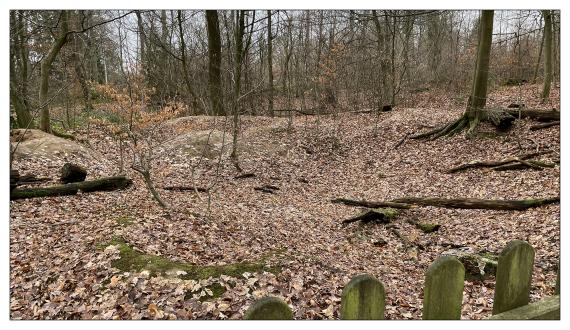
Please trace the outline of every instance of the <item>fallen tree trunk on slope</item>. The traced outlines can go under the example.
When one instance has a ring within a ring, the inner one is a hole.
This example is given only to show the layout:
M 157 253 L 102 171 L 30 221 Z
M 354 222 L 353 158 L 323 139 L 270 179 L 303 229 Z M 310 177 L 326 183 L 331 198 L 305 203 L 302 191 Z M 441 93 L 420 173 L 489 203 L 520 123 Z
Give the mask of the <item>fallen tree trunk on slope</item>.
M 111 191 L 128 187 L 132 184 L 132 180 L 122 176 L 115 176 L 113 177 L 108 177 L 95 180 L 46 187 L 22 189 L 14 189 L 10 195 L 10 200 L 24 199 L 28 198 L 45 197 L 72 195 L 76 194 L 80 191 L 84 193 L 99 191 Z
M 515 109 L 500 109 L 502 110 L 515 118 L 519 118 L 519 112 L 521 118 L 529 118 L 537 121 L 544 122 L 556 121 L 560 121 L 560 112 L 554 109 L 549 111 L 532 109 L 521 109 L 523 110 Z
M 376 202 L 345 199 L 336 199 L 332 202 L 355 206 L 362 206 L 375 208 L 389 204 L 394 205 L 399 205 L 400 207 L 393 206 L 393 207 L 407 209 L 416 206 L 428 206 L 448 208 L 471 209 L 506 210 L 523 210 L 544 205 L 559 203 L 561 197 L 556 197 L 541 199 L 507 200 L 494 200 L 471 198 L 460 198 L 456 199 L 434 198 L 410 197 L 405 197 L 386 202 L 382 201 Z
M 337 198 L 330 201 L 333 203 L 338 203 L 347 205 L 352 206 L 361 206 L 371 208 L 389 207 L 399 209 L 409 209 L 414 206 L 406 204 L 401 203 L 387 202 L 372 202 L 361 200 L 355 200 L 343 198 Z
M 530 127 L 530 130 L 534 131 L 554 126 L 558 126 L 560 125 L 560 121 L 554 121 L 550 122 L 534 125 Z
M 468 169 L 472 168 L 489 167 L 495 167 L 504 165 L 516 162 L 520 162 L 521 160 L 525 160 L 539 156 L 545 154 L 551 153 L 551 150 L 542 151 L 513 157 L 510 157 L 502 160 L 496 161 L 474 161 L 460 165 L 451 169 L 446 172 L 449 173 L 454 173 Z
M 191 186 L 165 186 L 161 189 L 173 191 L 193 191 L 204 192 L 208 192 L 208 190 L 207 188 Z

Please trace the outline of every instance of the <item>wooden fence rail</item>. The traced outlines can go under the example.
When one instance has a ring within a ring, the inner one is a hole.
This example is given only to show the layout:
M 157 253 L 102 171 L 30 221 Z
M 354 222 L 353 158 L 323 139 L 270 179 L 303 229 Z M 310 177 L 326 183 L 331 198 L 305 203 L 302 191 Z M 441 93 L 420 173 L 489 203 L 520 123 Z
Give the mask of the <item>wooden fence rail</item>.
M 488 319 L 501 320 L 521 320 L 540 319 L 547 320 L 560 319 L 559 270 L 556 285 L 556 295 L 528 305 L 535 251 L 527 242 L 515 240 L 508 243 L 499 256 L 493 307 L 493 316 Z M 426 272 L 423 305 L 423 320 L 460 320 L 465 276 L 464 265 L 456 258 L 452 256 L 442 256 L 433 262 Z M 344 288 L 342 294 L 340 318 L 346 320 L 379 320 L 384 319 L 385 304 L 385 294 L 384 285 L 371 275 L 364 274 L 354 277 Z M 266 297 L 254 303 L 245 314 L 245 319 L 252 320 L 293 320 L 293 314 L 289 306 L 279 298 L 273 297 Z

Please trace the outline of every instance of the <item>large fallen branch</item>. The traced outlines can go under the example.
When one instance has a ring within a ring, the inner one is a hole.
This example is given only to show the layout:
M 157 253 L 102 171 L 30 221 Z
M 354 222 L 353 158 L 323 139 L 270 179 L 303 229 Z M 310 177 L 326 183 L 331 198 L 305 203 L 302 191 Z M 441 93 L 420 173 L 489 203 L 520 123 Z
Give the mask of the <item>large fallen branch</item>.
M 382 201 L 375 202 L 360 200 L 362 201 L 340 198 L 331 201 L 335 203 L 341 203 L 352 206 L 363 206 L 373 208 L 388 206 L 395 208 L 407 209 L 416 206 L 428 206 L 448 208 L 471 209 L 506 210 L 523 210 L 549 204 L 559 203 L 561 197 L 555 197 L 543 199 L 506 200 L 492 200 L 472 198 L 460 198 L 456 199 L 434 198 L 410 197 L 405 197 L 386 202 Z
M 132 180 L 122 176 L 115 176 L 113 177 L 108 177 L 95 180 L 46 187 L 23 189 L 16 189 L 11 192 L 10 196 L 10 200 L 24 199 L 28 198 L 72 195 L 76 194 L 80 191 L 84 193 L 99 191 L 111 191 L 128 187 L 132 184 Z
M 454 199 L 434 198 L 406 197 L 393 200 L 393 202 L 416 205 L 450 208 L 471 209 L 507 210 L 523 210 L 548 204 L 559 203 L 560 199 L 561 198 L 557 197 L 542 199 L 508 200 L 491 200 L 472 198 L 462 198 Z
M 343 198 L 337 198 L 330 201 L 333 203 L 338 203 L 347 205 L 352 206 L 361 206 L 371 208 L 389 207 L 393 208 L 402 209 L 408 209 L 412 208 L 412 205 L 405 204 L 401 203 L 387 202 L 372 202 L 361 200 L 355 200 Z
M 500 109 L 502 110 L 510 115 L 516 117 L 514 118 L 519 118 L 519 112 L 521 118 L 528 118 L 536 120 L 541 122 L 560 121 L 560 112 L 554 109 L 549 111 L 532 109 L 521 109 L 523 110 L 515 109 Z
M 523 161 L 532 158 L 545 154 L 551 153 L 551 150 L 542 151 L 513 157 L 510 157 L 502 160 L 496 161 L 474 161 L 460 165 L 451 169 L 446 172 L 449 173 L 454 173 L 468 169 L 472 168 L 491 167 L 495 167 L 505 165 L 512 163 L 520 163 L 522 159 Z
M 530 129 L 531 130 L 533 131 L 542 129 L 554 126 L 558 126 L 560 125 L 560 121 L 551 121 L 553 122 L 548 122 L 531 126 Z

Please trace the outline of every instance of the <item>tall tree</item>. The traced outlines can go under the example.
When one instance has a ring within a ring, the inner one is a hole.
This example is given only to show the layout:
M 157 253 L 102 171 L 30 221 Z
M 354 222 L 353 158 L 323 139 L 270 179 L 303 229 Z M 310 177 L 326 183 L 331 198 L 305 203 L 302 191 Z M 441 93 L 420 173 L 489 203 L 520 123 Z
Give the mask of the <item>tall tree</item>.
M 202 106 L 198 102 L 198 97 L 191 84 L 187 64 L 186 49 L 186 45 L 185 41 L 183 28 L 182 23 L 183 20 L 182 15 L 182 10 L 177 10 L 177 16 L 179 32 L 181 55 L 181 59 L 183 72 L 183 76 L 186 87 L 191 97 L 191 103 L 194 109 L 203 110 Z
M 208 85 L 211 107 L 215 115 L 225 115 L 223 104 L 221 81 L 221 42 L 219 25 L 218 14 L 216 10 L 206 10 L 207 31 L 208 41 L 208 57 L 209 61 L 208 68 Z
M 62 10 L 59 15 L 59 21 L 60 27 L 59 32 L 47 55 L 42 59 L 40 69 L 39 107 L 41 108 L 40 129 L 46 132 L 51 133 L 50 117 L 48 100 L 49 82 L 49 73 L 53 63 L 64 44 L 67 42 L 69 29 L 68 20 L 68 11 Z
M 29 103 L 27 99 L 28 81 L 28 71 L 29 51 L 26 44 L 27 34 L 27 26 L 26 21 L 23 17 L 23 11 L 10 11 L 10 23 L 12 27 L 10 45 L 10 100 L 16 113 L 16 121 L 19 127 L 23 128 L 30 127 L 34 127 L 33 119 L 31 113 Z
M 272 33 L 272 15 L 271 10 L 268 10 L 267 13 L 268 18 L 267 23 L 268 35 L 267 33 L 268 61 L 268 104 L 268 109 L 269 115 L 273 117 L 274 115 L 273 93 L 274 89 L 273 82 L 273 43 L 272 38 L 273 40 Z
M 541 97 L 541 103 L 546 103 L 549 98 L 552 79 L 552 14 L 550 10 L 543 10 L 542 12 L 544 19 L 544 80 L 543 89 Z
M 446 135 L 452 135 L 468 127 L 468 134 L 473 133 L 475 129 L 484 117 L 484 108 L 486 104 L 488 74 L 490 54 L 492 41 L 493 24 L 494 10 L 483 10 L 480 19 L 478 33 L 478 44 L 476 62 L 471 91 L 466 110 L 463 115 L 458 120 L 426 133 L 419 134 L 411 137 L 417 139 L 430 137 L 433 139 Z

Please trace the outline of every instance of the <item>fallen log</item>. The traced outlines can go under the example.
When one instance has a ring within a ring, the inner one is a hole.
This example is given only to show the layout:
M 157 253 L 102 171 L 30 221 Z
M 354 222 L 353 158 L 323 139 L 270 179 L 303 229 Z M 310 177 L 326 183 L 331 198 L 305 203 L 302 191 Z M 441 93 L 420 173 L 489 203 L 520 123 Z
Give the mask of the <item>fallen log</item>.
M 392 219 L 398 215 L 398 211 L 396 209 L 388 208 L 375 208 L 373 209 L 369 209 L 362 213 L 354 217 L 349 218 L 342 221 L 342 225 L 347 225 L 354 222 L 361 221 L 364 223 L 368 223 L 372 222 L 379 223 L 385 223 L 383 224 L 389 223 L 391 219 Z
M 268 193 L 274 194 L 276 190 L 279 190 L 279 187 L 272 185 L 265 185 L 258 187 L 254 187 L 254 190 L 263 192 Z
M 255 173 L 243 173 L 245 174 L 241 174 L 234 177 L 234 179 L 240 179 L 254 177 L 256 176 Z
M 167 186 L 163 187 L 164 190 L 177 191 L 190 191 L 207 192 L 208 190 L 207 188 L 190 186 Z
M 13 191 L 17 186 L 20 179 L 20 175 L 18 170 L 10 170 L 10 191 Z
M 560 121 L 554 121 L 550 122 L 534 125 L 530 127 L 530 130 L 534 131 L 554 126 L 556 126 L 560 125 Z
M 405 197 L 388 201 L 382 201 L 374 202 L 361 200 L 361 201 L 340 198 L 334 199 L 330 202 L 337 203 L 341 203 L 352 206 L 363 206 L 371 208 L 386 207 L 398 208 L 403 209 L 407 209 L 419 206 L 428 206 L 448 208 L 471 209 L 506 210 L 523 210 L 544 205 L 559 203 L 561 197 L 554 197 L 542 199 L 506 200 L 494 200 L 471 198 L 460 198 L 456 199 L 434 198 L 410 197 Z
M 561 197 L 556 197 L 541 199 L 508 200 L 494 200 L 471 198 L 460 198 L 456 199 L 434 198 L 409 197 L 394 199 L 392 202 L 417 205 L 449 208 L 470 209 L 506 210 L 523 210 L 548 204 L 559 203 Z
M 554 109 L 549 111 L 532 109 L 521 109 L 523 110 L 515 109 L 504 109 L 503 111 L 516 118 L 519 118 L 519 113 L 521 118 L 528 118 L 542 122 L 560 121 L 560 112 Z
M 113 177 L 108 177 L 95 180 L 46 187 L 22 189 L 14 189 L 10 195 L 10 200 L 24 199 L 28 198 L 45 197 L 72 195 L 76 194 L 80 191 L 84 193 L 99 191 L 111 191 L 128 187 L 132 184 L 132 180 L 122 176 L 115 176 Z
M 522 170 L 526 169 L 531 168 L 535 170 L 542 170 L 547 167 L 551 168 L 555 167 L 555 163 L 547 163 L 534 160 L 522 161 L 524 160 L 519 160 L 518 162 L 510 164 L 500 165 L 502 166 L 493 167 L 493 170 L 497 171 L 518 170 Z
M 518 162 L 521 160 L 525 160 L 539 156 L 545 154 L 551 153 L 553 150 L 548 150 L 527 154 L 514 157 L 510 157 L 502 160 L 496 161 L 474 161 L 460 165 L 451 169 L 446 172 L 449 173 L 454 173 L 468 169 L 472 168 L 489 167 L 495 167 L 504 165 L 509 164 L 514 162 Z
M 333 203 L 339 203 L 351 206 L 361 206 L 369 208 L 376 208 L 387 207 L 399 209 L 409 209 L 414 206 L 407 204 L 403 203 L 385 202 L 372 202 L 361 200 L 355 200 L 343 198 L 337 198 L 330 201 Z

